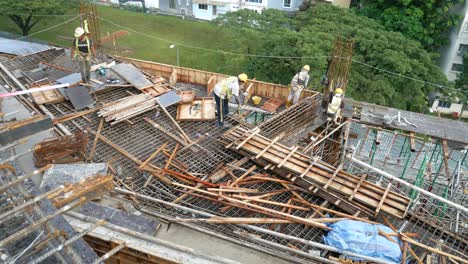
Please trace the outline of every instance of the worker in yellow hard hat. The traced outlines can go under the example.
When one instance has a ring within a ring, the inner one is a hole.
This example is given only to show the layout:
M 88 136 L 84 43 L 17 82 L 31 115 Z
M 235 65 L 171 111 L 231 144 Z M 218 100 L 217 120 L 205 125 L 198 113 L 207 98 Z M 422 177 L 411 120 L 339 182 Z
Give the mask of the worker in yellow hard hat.
M 336 88 L 333 94 L 333 96 L 330 96 L 329 105 L 328 103 L 327 112 L 327 121 L 331 121 L 333 119 L 336 124 L 338 124 L 338 118 L 341 118 L 341 110 L 344 106 L 343 95 L 343 90 L 340 88 Z
M 290 91 L 286 105 L 287 109 L 292 104 L 297 104 L 299 100 L 302 90 L 307 87 L 309 82 L 310 76 L 309 77 L 310 66 L 308 65 L 304 65 L 301 69 L 293 78 L 291 82 L 290 89 Z
M 229 113 L 229 99 L 233 96 L 237 104 L 237 111 L 240 112 L 240 103 L 239 94 L 241 89 L 249 77 L 245 73 L 241 73 L 236 78 L 235 76 L 229 77 L 216 84 L 213 90 L 216 104 L 216 110 L 218 114 L 218 125 L 223 127 L 225 118 Z
M 71 50 L 71 54 L 72 60 L 78 56 L 80 69 L 82 80 L 85 83 L 89 83 L 90 79 L 91 61 L 91 56 L 96 56 L 95 49 L 94 49 L 92 40 L 86 36 L 85 29 L 81 27 L 77 27 L 74 34 L 75 38 L 73 41 L 73 47 Z

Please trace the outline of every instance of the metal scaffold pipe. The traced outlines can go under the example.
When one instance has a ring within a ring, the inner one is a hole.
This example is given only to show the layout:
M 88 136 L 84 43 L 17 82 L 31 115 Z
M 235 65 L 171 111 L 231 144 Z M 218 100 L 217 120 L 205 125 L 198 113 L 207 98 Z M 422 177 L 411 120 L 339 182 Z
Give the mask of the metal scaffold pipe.
M 416 191 L 423 193 L 423 194 L 435 199 L 448 205 L 458 210 L 468 214 L 468 208 L 439 196 L 421 188 L 414 185 L 390 174 L 367 163 L 355 158 L 348 155 L 347 158 L 353 162 L 371 170 L 372 170 L 385 177 L 391 180 L 396 181 L 401 184 L 406 186 Z

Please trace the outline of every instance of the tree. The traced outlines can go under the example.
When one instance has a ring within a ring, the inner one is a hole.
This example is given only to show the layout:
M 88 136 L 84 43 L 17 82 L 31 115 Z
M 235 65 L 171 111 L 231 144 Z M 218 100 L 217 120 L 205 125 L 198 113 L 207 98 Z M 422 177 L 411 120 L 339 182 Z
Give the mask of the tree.
M 0 13 L 8 16 L 21 30 L 23 36 L 28 35 L 30 31 L 40 20 L 44 18 L 44 15 L 62 15 L 76 4 L 76 1 L 64 0 L 0 0 Z
M 462 0 L 426 0 L 422 1 L 418 0 L 358 0 L 359 12 L 371 18 L 377 19 L 386 29 L 403 33 L 406 36 L 412 38 L 421 42 L 427 50 L 435 50 L 440 47 L 448 44 L 449 38 L 445 35 L 446 31 L 457 24 L 460 17 L 458 15 L 451 13 L 452 7 L 457 4 L 463 2 Z
M 388 31 L 374 20 L 356 14 L 351 11 L 325 4 L 320 4 L 304 12 L 299 12 L 292 18 L 265 10 L 262 14 L 246 11 L 225 14 L 216 21 L 224 30 L 235 31 L 235 39 L 241 43 L 248 42 L 248 51 L 244 50 L 247 45 L 240 45 L 236 52 L 263 55 L 268 57 L 226 56 L 227 64 L 244 65 L 240 68 L 248 69 L 250 75 L 260 80 L 288 84 L 294 74 L 305 64 L 311 65 L 312 88 L 317 89 L 320 85 L 320 80 L 326 69 L 336 36 L 340 35 L 346 38 L 354 39 L 356 46 L 352 64 L 346 96 L 365 101 L 407 110 L 420 111 L 427 110 L 427 95 L 439 87 L 390 74 L 378 69 L 382 69 L 429 82 L 448 86 L 449 84 L 445 76 L 434 63 L 435 55 L 424 50 L 420 43 L 404 36 L 400 33 Z

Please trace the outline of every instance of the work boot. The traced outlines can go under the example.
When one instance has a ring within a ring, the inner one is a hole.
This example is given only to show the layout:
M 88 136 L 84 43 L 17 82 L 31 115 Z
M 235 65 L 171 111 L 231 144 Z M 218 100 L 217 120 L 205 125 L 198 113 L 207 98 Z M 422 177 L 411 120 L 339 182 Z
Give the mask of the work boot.
M 291 105 L 291 101 L 287 101 L 286 104 L 286 108 L 288 109 Z

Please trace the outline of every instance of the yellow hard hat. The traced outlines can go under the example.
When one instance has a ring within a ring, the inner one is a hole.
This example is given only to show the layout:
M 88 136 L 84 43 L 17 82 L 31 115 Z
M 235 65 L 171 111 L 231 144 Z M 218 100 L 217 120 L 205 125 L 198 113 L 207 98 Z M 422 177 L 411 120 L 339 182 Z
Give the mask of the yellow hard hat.
M 310 66 L 308 65 L 304 65 L 303 68 L 304 69 L 308 71 L 310 71 Z
M 243 82 L 246 82 L 248 78 L 247 74 L 243 73 L 242 73 L 238 75 L 238 79 Z
M 335 94 L 343 94 L 343 90 L 340 88 L 336 88 L 335 90 Z

